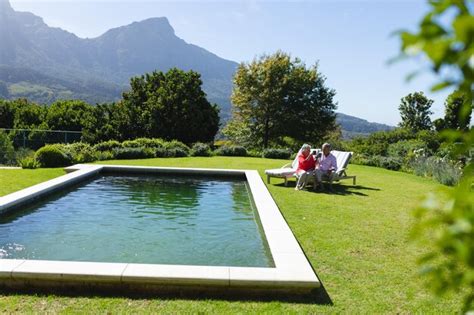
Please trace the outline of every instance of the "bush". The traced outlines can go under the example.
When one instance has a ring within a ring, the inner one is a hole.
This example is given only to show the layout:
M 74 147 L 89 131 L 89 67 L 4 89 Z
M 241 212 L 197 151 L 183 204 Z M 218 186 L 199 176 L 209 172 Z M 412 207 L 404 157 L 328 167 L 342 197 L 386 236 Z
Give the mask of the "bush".
M 379 158 L 378 156 L 378 165 L 376 165 L 376 166 L 391 170 L 397 171 L 401 169 L 403 164 L 403 160 L 402 158 L 394 157 L 384 157 L 380 156 Z
M 126 147 L 124 148 L 117 148 L 113 150 L 113 154 L 114 158 L 119 159 L 138 159 L 151 158 L 155 157 L 155 152 L 153 149 L 147 148 L 132 148 Z
M 188 156 L 190 152 L 190 148 L 185 144 L 181 142 L 176 140 L 171 140 L 173 141 L 165 142 L 164 142 L 163 146 L 167 151 L 174 152 L 181 152 L 179 153 L 179 156 Z M 185 155 L 181 155 L 183 154 L 182 152 L 185 152 Z M 178 155 L 174 155 L 174 156 L 178 156 Z
M 161 148 L 165 146 L 165 141 L 161 139 L 157 138 L 138 138 L 134 140 L 129 140 L 125 141 L 122 143 L 122 147 L 127 148 L 150 148 L 154 149 L 157 148 Z
M 6 133 L 2 131 L 0 131 L 0 164 L 14 164 L 15 158 L 15 154 L 13 144 Z
M 119 142 L 115 140 L 108 140 L 110 141 L 101 142 L 95 145 L 94 145 L 93 149 L 96 151 L 102 152 L 107 151 L 111 151 L 117 148 L 121 148 L 122 146 L 123 145 Z
M 35 154 L 35 159 L 38 163 L 40 167 L 59 167 L 71 165 L 72 161 L 71 156 L 64 151 L 64 146 L 56 144 L 52 144 L 50 145 L 46 145 L 39 149 Z
M 95 159 L 98 160 L 102 161 L 105 160 L 110 160 L 114 158 L 114 155 L 112 151 L 96 151 L 95 154 Z
M 408 160 L 414 157 L 414 150 L 422 150 L 427 155 L 431 155 L 431 152 L 428 147 L 424 142 L 420 140 L 413 139 L 411 140 L 403 140 L 389 145 L 387 150 L 389 156 L 397 158 L 402 158 Z
M 425 177 L 432 177 L 442 184 L 449 186 L 453 186 L 458 184 L 462 175 L 460 167 L 452 163 L 447 160 L 436 157 L 420 157 L 412 161 L 411 166 L 415 175 Z
M 15 152 L 15 160 L 18 161 L 20 160 L 28 157 L 33 158 L 35 154 L 35 151 L 28 148 L 18 148 Z
M 40 166 L 39 164 L 34 157 L 25 157 L 18 160 L 18 164 L 24 169 L 35 169 L 39 167 Z
M 173 148 L 165 149 L 165 157 L 187 157 L 189 153 L 190 152 L 180 147 L 177 147 Z
M 352 163 L 362 165 L 372 166 L 384 168 L 390 170 L 394 170 L 396 171 L 401 169 L 403 165 L 403 161 L 401 158 L 380 156 L 379 155 L 371 156 L 363 155 L 359 154 L 355 154 L 351 160 Z
M 78 142 L 75 143 L 64 145 L 64 148 L 65 152 L 71 156 L 73 164 L 74 163 L 86 163 L 91 162 L 96 160 L 96 152 L 92 146 L 86 143 Z
M 206 156 L 206 157 L 211 155 L 211 150 L 209 145 L 204 143 L 199 143 L 199 142 L 194 144 L 191 150 L 191 156 Z
M 265 149 L 263 153 L 263 157 L 265 158 L 280 159 L 289 159 L 291 155 L 292 152 L 290 150 L 286 149 L 277 149 L 272 148 L 268 149 Z
M 221 146 L 220 148 L 216 150 L 216 154 L 222 156 L 247 156 L 247 151 L 244 147 L 240 146 L 229 146 L 223 145 L 225 146 Z
M 263 154 L 261 151 L 254 149 L 250 149 L 252 150 L 247 150 L 247 156 L 254 157 L 256 157 L 261 158 Z

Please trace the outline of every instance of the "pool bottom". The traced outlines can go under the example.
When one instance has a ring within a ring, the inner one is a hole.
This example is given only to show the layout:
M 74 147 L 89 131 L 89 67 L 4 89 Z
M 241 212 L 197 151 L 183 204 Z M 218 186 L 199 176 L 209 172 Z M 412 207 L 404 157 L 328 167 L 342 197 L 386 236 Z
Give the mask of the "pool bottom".
M 52 192 L 101 172 L 126 172 L 184 173 L 212 175 L 246 176 L 275 265 L 271 268 L 211 266 L 167 265 L 153 265 L 137 264 L 45 261 L 0 259 L 0 286 L 17 289 L 41 288 L 64 290 L 74 289 L 85 290 L 100 290 L 126 292 L 161 292 L 174 294 L 195 293 L 226 295 L 240 294 L 249 295 L 253 294 L 275 296 L 282 292 L 282 296 L 310 294 L 314 289 L 320 287 L 320 282 L 287 224 L 260 177 L 257 171 L 142 167 L 95 165 L 80 165 L 74 167 L 75 172 L 0 198 L 0 213 L 16 205 Z

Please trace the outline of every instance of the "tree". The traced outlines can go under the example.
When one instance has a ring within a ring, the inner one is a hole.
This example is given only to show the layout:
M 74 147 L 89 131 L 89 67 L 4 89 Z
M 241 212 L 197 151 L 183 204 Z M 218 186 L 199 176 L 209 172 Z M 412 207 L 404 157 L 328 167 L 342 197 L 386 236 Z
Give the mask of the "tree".
M 91 114 L 86 117 L 83 122 L 84 124 L 82 131 L 82 136 L 81 140 L 90 143 L 96 143 L 103 141 L 118 139 L 120 138 L 120 132 L 118 126 L 118 107 L 115 103 L 105 104 L 98 104 L 92 108 Z
M 466 97 L 460 91 L 456 91 L 449 95 L 445 102 L 445 116 L 443 120 L 444 124 L 444 129 L 461 130 L 468 130 L 470 124 L 472 109 L 470 106 L 466 106 L 465 108 L 471 109 L 468 113 L 462 113 L 461 111 L 466 101 Z
M 15 109 L 14 102 L 5 100 L 0 100 L 0 128 L 5 128 L 10 129 L 14 127 Z
M 429 99 L 421 92 L 415 92 L 408 95 L 401 99 L 401 103 L 399 109 L 402 121 L 399 125 L 400 127 L 405 128 L 413 132 L 417 132 L 421 130 L 430 130 L 432 127 L 432 123 L 430 117 L 429 117 L 432 113 L 430 109 L 434 101 Z
M 85 124 L 85 121 L 89 119 L 92 114 L 93 108 L 92 106 L 83 101 L 77 100 L 60 100 L 62 101 L 57 101 L 51 105 L 48 109 L 46 117 L 46 122 L 50 129 L 55 130 L 82 131 Z
M 187 72 L 174 68 L 166 72 L 155 72 L 131 79 L 131 90 L 123 94 L 123 100 L 117 104 L 119 110 L 118 119 L 122 139 L 129 139 L 139 137 L 157 137 L 169 140 L 176 139 L 188 144 L 196 142 L 212 142 L 219 128 L 219 111 L 217 105 L 209 103 L 202 89 L 202 82 L 199 74 L 193 71 Z
M 45 116 L 48 110 L 43 106 L 30 102 L 25 99 L 19 99 L 14 101 L 12 105 L 14 109 L 15 113 L 14 118 L 14 128 L 19 129 L 38 129 L 42 126 L 44 126 Z
M 438 295 L 450 291 L 461 295 L 465 299 L 461 311 L 466 312 L 474 310 L 474 196 L 472 189 L 474 178 L 474 164 L 471 160 L 464 168 L 460 184 L 450 192 L 448 200 L 441 200 L 434 195 L 430 195 L 423 204 L 419 206 L 416 212 L 417 223 L 414 230 L 418 236 L 431 241 L 432 245 L 420 262 L 423 270 L 423 274 L 430 277 L 429 285 Z M 463 94 L 466 99 L 457 111 L 461 126 L 472 111 L 474 104 L 474 69 L 473 65 L 474 39 L 474 7 L 471 0 L 429 0 L 430 9 L 423 18 L 416 33 L 401 31 L 402 51 L 405 56 L 423 56 L 430 64 L 430 68 L 441 80 L 431 88 L 434 92 L 452 86 Z M 474 144 L 474 127 L 467 130 L 449 129 L 443 132 L 444 139 L 455 144 L 456 154 L 469 156 Z
M 224 131 L 226 135 L 231 136 L 237 134 L 241 136 L 247 136 L 247 142 L 251 142 L 255 146 L 268 147 L 270 143 L 277 143 L 285 136 L 291 137 L 300 142 L 314 141 L 322 138 L 331 130 L 335 128 L 335 110 L 337 106 L 333 100 L 336 91 L 325 87 L 325 78 L 318 70 L 317 65 L 309 68 L 297 58 L 292 60 L 288 54 L 279 51 L 272 55 L 265 55 L 248 63 L 240 64 L 234 78 L 234 88 L 231 98 L 233 105 L 233 115 L 231 121 Z M 247 130 L 238 132 L 235 128 L 244 128 Z

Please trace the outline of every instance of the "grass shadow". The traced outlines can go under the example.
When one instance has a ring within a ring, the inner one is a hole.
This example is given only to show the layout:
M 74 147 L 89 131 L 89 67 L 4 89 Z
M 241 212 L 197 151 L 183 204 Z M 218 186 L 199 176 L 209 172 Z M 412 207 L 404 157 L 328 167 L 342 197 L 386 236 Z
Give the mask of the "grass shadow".
M 364 186 L 360 185 L 345 185 L 337 183 L 334 183 L 331 190 L 328 183 L 323 183 L 324 188 L 319 191 L 313 191 L 313 184 L 308 184 L 304 190 L 317 193 L 337 195 L 352 195 L 365 196 L 363 197 L 369 196 L 362 191 L 378 191 L 382 190 L 378 188 Z M 289 181 L 286 187 L 284 183 L 272 184 L 275 186 L 281 187 L 285 187 L 289 189 L 293 189 L 296 185 L 296 181 Z
M 214 300 L 234 302 L 279 302 L 297 304 L 334 305 L 323 285 L 320 288 L 312 290 L 311 293 L 303 295 L 293 295 L 286 293 L 276 293 L 270 290 L 267 294 L 254 294 L 250 292 L 243 292 L 239 293 L 222 291 L 218 292 L 194 292 L 190 291 L 176 292 L 138 292 L 131 290 L 124 291 L 119 289 L 107 290 L 95 289 L 90 287 L 84 288 L 70 287 L 64 288 L 44 287 L 14 288 L 0 288 L 0 295 L 5 297 L 9 296 L 30 295 L 37 297 L 52 297 L 85 298 L 110 298 L 138 300 L 149 299 L 158 299 L 174 301 L 179 300 L 183 300 L 202 301 L 211 299 Z

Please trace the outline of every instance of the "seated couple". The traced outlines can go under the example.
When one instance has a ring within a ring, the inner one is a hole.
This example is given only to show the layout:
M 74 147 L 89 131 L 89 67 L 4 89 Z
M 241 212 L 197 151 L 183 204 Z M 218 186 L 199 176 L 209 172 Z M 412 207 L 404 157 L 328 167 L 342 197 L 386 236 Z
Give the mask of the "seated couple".
M 322 154 L 314 155 L 316 154 L 311 154 L 311 149 L 310 145 L 306 144 L 303 145 L 298 154 L 298 167 L 296 171 L 296 175 L 298 179 L 295 190 L 302 190 L 313 176 L 315 177 L 314 184 L 314 189 L 322 189 L 322 179 L 331 181 L 333 177 L 334 173 L 337 169 L 337 161 L 335 156 L 330 153 L 331 147 L 329 143 L 324 143 L 322 147 Z

